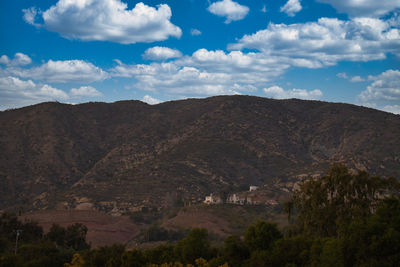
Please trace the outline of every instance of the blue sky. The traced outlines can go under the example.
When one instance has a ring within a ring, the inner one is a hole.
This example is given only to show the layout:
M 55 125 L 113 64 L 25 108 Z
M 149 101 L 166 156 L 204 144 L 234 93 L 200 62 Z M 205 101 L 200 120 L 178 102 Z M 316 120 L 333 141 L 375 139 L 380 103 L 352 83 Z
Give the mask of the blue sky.
M 137 99 L 152 104 L 170 100 L 218 95 L 243 94 L 282 99 L 289 98 L 312 99 L 334 102 L 343 102 L 366 106 L 400 114 L 400 0 L 236 0 L 222 0 L 218 1 L 198 0 L 129 1 L 125 0 L 20 0 L 0 2 L 0 110 L 15 108 L 47 101 L 58 101 L 68 103 L 95 101 L 113 102 L 118 100 Z

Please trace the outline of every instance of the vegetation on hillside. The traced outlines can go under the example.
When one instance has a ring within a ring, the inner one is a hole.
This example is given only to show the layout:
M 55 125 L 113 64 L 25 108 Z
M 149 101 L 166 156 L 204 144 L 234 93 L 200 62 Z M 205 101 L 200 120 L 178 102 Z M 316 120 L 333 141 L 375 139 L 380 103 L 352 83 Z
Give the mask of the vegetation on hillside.
M 0 266 L 109 266 L 166 266 L 299 266 L 396 266 L 400 261 L 400 212 L 399 183 L 394 179 L 385 179 L 377 177 L 370 177 L 366 172 L 350 173 L 344 166 L 334 165 L 325 176 L 319 179 L 308 179 L 303 182 L 293 196 L 292 204 L 285 205 L 285 209 L 290 215 L 291 225 L 282 233 L 274 223 L 260 221 L 246 230 L 242 237 L 230 236 L 226 238 L 223 245 L 217 247 L 212 244 L 205 229 L 193 229 L 182 239 L 175 243 L 168 244 L 145 250 L 126 250 L 123 245 L 115 245 L 91 249 L 85 241 L 86 227 L 78 224 L 65 228 L 55 225 L 44 235 L 42 229 L 33 222 L 19 222 L 16 216 L 4 212 L 0 218 Z M 155 227 L 153 235 L 169 235 Z M 15 245 L 16 230 L 20 231 L 18 248 Z
M 220 96 L 203 99 L 191 99 L 167 102 L 157 105 L 148 105 L 139 101 L 125 101 L 113 103 L 89 103 L 74 105 L 55 103 L 46 103 L 0 113 L 0 209 L 21 208 L 25 211 L 48 209 L 79 209 L 86 207 L 112 214 L 121 214 L 140 211 L 142 207 L 153 208 L 180 206 L 184 203 L 200 203 L 209 193 L 242 191 L 250 185 L 262 186 L 276 181 L 293 182 L 301 175 L 320 175 L 334 162 L 342 162 L 351 168 L 367 169 L 373 175 L 400 177 L 400 116 L 371 109 L 345 104 L 298 100 L 277 100 L 248 96 Z

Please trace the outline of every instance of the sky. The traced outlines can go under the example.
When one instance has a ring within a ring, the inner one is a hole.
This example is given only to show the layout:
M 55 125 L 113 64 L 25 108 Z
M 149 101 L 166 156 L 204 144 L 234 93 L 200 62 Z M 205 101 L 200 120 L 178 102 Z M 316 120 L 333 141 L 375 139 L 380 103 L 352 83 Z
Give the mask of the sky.
M 102 102 L 112 102 L 120 100 L 139 100 L 152 104 L 173 100 L 235 94 L 258 96 L 279 99 L 294 98 L 349 103 L 400 114 L 400 0 L 203 0 L 154 0 L 144 1 L 122 0 L 20 0 L 0 2 L 0 110 L 16 108 L 47 101 L 55 101 L 74 104 L 91 101 Z

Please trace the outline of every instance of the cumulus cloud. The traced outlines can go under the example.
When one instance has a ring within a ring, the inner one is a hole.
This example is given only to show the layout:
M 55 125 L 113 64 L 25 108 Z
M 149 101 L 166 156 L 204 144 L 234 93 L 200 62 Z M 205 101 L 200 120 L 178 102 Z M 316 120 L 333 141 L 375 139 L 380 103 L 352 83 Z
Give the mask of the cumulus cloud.
M 220 50 L 212 51 L 204 49 L 199 49 L 190 56 L 183 57 L 170 62 L 145 64 L 126 65 L 121 62 L 110 71 L 111 76 L 133 78 L 136 82 L 131 86 L 138 89 L 153 91 L 158 91 L 171 95 L 200 96 L 204 96 L 220 94 L 233 94 L 253 92 L 263 87 L 266 83 L 282 74 L 284 70 L 288 68 L 289 64 L 276 57 L 265 56 L 260 53 L 244 53 L 240 51 L 233 51 L 229 53 Z
M 236 21 L 241 20 L 245 18 L 249 11 L 249 7 L 240 4 L 231 0 L 224 0 L 216 2 L 215 2 L 211 4 L 208 8 L 208 11 L 218 16 L 226 17 L 226 19 L 225 23 L 228 24 L 233 21 Z
M 263 89 L 264 93 L 267 97 L 269 97 L 277 99 L 286 99 L 295 98 L 307 100 L 316 100 L 321 98 L 323 94 L 320 90 L 317 89 L 309 91 L 302 89 L 297 89 L 285 90 L 282 88 L 278 86 L 271 86 L 273 87 L 265 88 Z
M 223 94 L 231 94 L 236 93 L 231 89 L 230 75 L 225 73 L 214 73 L 199 69 L 195 67 L 183 66 L 179 66 L 174 63 L 156 63 L 149 65 L 120 65 L 115 71 L 117 76 L 122 75 L 126 77 L 134 77 L 137 82 L 132 86 L 138 89 L 150 91 L 160 91 L 167 94 L 174 95 L 184 95 L 197 96 Z
M 148 104 L 153 105 L 161 103 L 162 101 L 152 97 L 148 95 L 145 95 L 142 99 L 142 101 Z
M 156 47 L 149 48 L 147 49 L 143 55 L 143 56 L 145 59 L 156 60 L 166 60 L 172 58 L 178 58 L 182 56 L 182 54 L 179 50 L 173 49 L 166 47 L 154 46 Z
M 340 12 L 346 13 L 353 17 L 378 17 L 386 14 L 389 12 L 400 8 L 400 0 L 379 0 L 381 1 L 373 0 L 361 0 L 363 1 L 357 0 L 316 0 L 320 2 L 326 3 L 331 5 Z
M 2 55 L 0 58 L 0 64 L 3 64 L 9 66 L 23 66 L 28 65 L 32 63 L 32 61 L 30 57 L 22 53 L 16 53 L 13 59 L 11 59 L 6 55 Z
M 70 96 L 75 98 L 88 97 L 100 97 L 104 95 L 93 87 L 89 86 L 82 86 L 79 88 L 72 88 L 70 91 Z
M 78 39 L 86 41 L 107 41 L 125 44 L 131 44 L 139 42 L 150 42 L 166 40 L 171 36 L 179 38 L 182 33 L 181 29 L 170 22 L 171 15 L 172 15 L 170 7 L 166 4 L 159 5 L 155 8 L 146 5 L 141 2 L 137 3 L 133 9 L 129 10 L 127 4 L 119 0 L 60 0 L 44 12 L 38 12 L 35 7 L 23 10 L 25 21 L 30 24 L 42 27 L 50 31 L 59 33 L 62 36 L 69 39 Z M 43 20 L 43 24 L 36 23 L 36 19 L 39 15 Z
M 259 50 L 261 52 L 273 56 L 279 56 L 292 60 L 294 65 L 313 68 L 335 65 L 339 61 L 368 61 L 381 59 L 385 59 L 387 53 L 392 53 L 400 56 L 399 48 L 400 44 L 400 31 L 398 26 L 389 21 L 371 18 L 357 18 L 347 21 L 343 21 L 336 18 L 321 18 L 316 22 L 310 22 L 286 25 L 270 23 L 267 28 L 250 35 L 246 35 L 240 39 L 235 44 L 231 44 L 227 47 L 232 50 L 241 50 L 246 48 Z
M 388 110 L 391 107 L 395 107 L 399 105 L 400 101 L 400 70 L 388 70 L 377 76 L 371 76 L 370 79 L 374 81 L 360 94 L 358 95 L 357 99 L 359 103 L 368 106 L 375 107 Z
M 191 29 L 190 33 L 191 33 L 192 36 L 198 36 L 202 34 L 202 32 L 200 30 L 196 29 Z
M 49 60 L 48 62 L 36 67 L 26 68 L 14 68 L 10 67 L 3 71 L 4 72 L 23 78 L 26 78 L 54 83 L 63 83 L 70 82 L 87 83 L 104 80 L 104 79 L 108 78 L 108 74 L 100 68 L 92 64 L 92 63 L 81 60 L 73 60 L 57 61 Z
M 22 80 L 16 77 L 8 76 L 6 77 L 0 77 L 0 109 L 15 108 L 37 103 L 45 101 L 60 101 L 68 99 L 70 97 L 63 91 L 46 84 L 37 84 L 31 80 Z
M 295 14 L 302 10 L 302 7 L 299 1 L 300 0 L 288 0 L 288 1 L 285 5 L 281 7 L 280 11 L 283 12 L 285 12 L 287 15 L 292 17 L 296 15 Z

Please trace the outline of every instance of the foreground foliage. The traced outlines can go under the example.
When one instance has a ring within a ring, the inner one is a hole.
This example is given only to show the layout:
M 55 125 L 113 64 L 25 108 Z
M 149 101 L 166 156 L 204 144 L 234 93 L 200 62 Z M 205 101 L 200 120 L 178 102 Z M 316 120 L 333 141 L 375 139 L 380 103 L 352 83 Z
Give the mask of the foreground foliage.
M 400 211 L 399 184 L 396 180 L 371 177 L 364 171 L 353 175 L 343 166 L 334 164 L 325 177 L 318 179 L 311 179 L 303 181 L 293 196 L 293 200 L 287 203 L 284 208 L 289 214 L 290 227 L 282 233 L 275 224 L 261 221 L 247 229 L 242 237 L 236 236 L 228 236 L 221 247 L 213 247 L 205 229 L 192 229 L 184 238 L 173 244 L 168 244 L 145 250 L 126 250 L 125 246 L 116 244 L 91 250 L 85 240 L 86 227 L 78 224 L 64 228 L 55 224 L 45 236 L 40 226 L 30 221 L 22 223 L 15 216 L 5 213 L 0 216 L 0 266 L 63 266 L 68 267 L 77 266 L 92 267 L 103 266 L 110 267 L 153 266 L 173 267 L 188 266 L 208 267 L 225 266 L 373 266 L 397 266 L 400 261 Z M 18 252 L 15 251 L 15 229 L 22 230 Z M 153 232 L 163 237 L 166 233 L 155 227 L 149 234 Z

